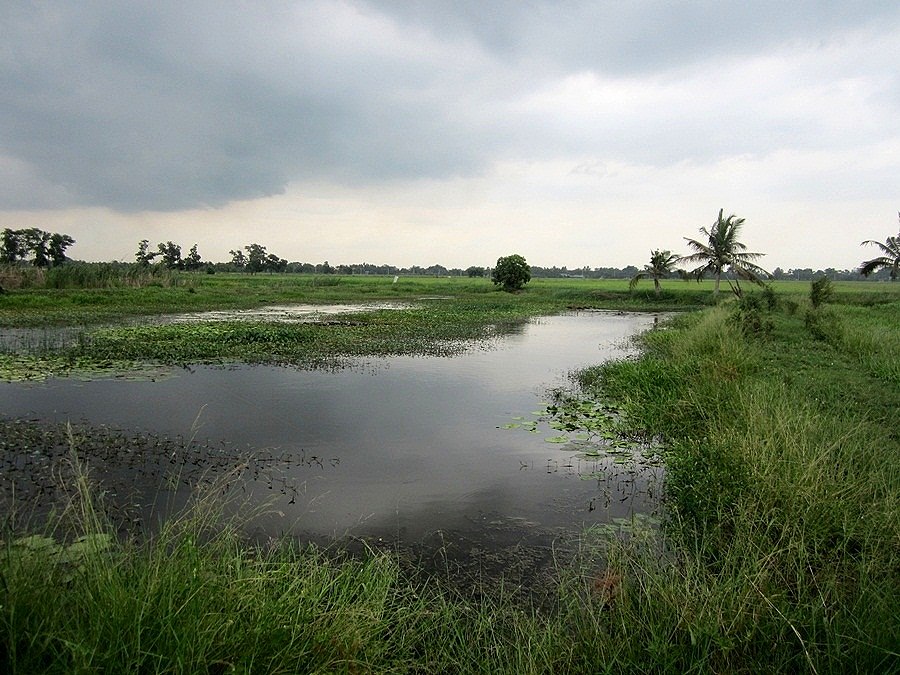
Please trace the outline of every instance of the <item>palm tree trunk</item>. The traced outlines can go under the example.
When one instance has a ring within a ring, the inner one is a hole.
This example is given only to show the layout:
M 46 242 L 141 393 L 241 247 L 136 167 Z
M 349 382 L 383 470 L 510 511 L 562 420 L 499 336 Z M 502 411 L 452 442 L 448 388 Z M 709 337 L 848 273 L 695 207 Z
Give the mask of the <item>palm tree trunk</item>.
M 714 293 L 714 297 L 718 297 L 719 294 L 720 282 L 721 273 L 717 273 L 715 279 Z
M 660 292 L 660 284 L 658 278 L 654 277 L 655 293 L 656 296 L 659 296 Z

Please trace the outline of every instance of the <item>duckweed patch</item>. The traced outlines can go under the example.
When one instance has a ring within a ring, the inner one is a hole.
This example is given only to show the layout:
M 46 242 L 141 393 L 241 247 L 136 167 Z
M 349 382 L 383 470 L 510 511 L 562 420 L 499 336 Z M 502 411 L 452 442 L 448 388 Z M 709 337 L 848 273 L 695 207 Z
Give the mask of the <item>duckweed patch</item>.
M 173 376 L 172 368 L 163 365 L 121 358 L 102 358 L 78 355 L 71 353 L 35 355 L 18 353 L 0 353 L 0 381 L 13 382 L 41 381 L 51 378 L 64 378 L 86 380 L 112 378 L 139 381 L 154 381 Z
M 336 368 L 358 358 L 402 355 L 453 356 L 472 348 L 489 347 L 491 341 L 523 325 L 530 317 L 528 309 L 505 303 L 494 306 L 473 306 L 467 302 L 441 302 L 407 309 L 384 309 L 307 322 L 261 321 L 247 320 L 181 321 L 173 323 L 125 325 L 87 329 L 79 333 L 77 339 L 55 349 L 43 347 L 37 352 L 8 350 L 0 355 L 0 377 L 6 381 L 37 380 L 53 376 L 92 378 L 100 375 L 140 377 L 144 370 L 150 378 L 165 365 L 242 363 L 284 365 L 305 368 Z

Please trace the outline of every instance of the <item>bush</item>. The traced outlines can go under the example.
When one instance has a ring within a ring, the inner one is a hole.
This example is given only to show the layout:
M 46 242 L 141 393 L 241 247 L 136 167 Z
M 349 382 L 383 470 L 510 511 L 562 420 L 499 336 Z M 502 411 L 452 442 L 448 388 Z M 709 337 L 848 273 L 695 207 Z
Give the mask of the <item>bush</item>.
M 825 276 L 815 279 L 811 284 L 810 299 L 813 307 L 818 308 L 823 304 L 831 299 L 833 292 L 833 288 L 830 280 Z
M 807 328 L 816 340 L 827 341 L 840 341 L 841 327 L 838 317 L 832 312 L 826 308 L 820 308 L 818 309 L 808 309 L 804 317 L 804 322 Z
M 510 292 L 521 290 L 524 286 L 531 278 L 530 268 L 525 259 L 520 255 L 515 254 L 508 256 L 499 258 L 492 273 L 491 279 L 495 285 L 500 285 L 504 291 Z

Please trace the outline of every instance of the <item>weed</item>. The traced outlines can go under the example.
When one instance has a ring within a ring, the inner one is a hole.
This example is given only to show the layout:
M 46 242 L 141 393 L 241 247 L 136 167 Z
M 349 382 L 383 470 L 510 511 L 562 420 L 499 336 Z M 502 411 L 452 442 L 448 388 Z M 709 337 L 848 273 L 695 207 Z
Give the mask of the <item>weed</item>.
M 834 291 L 831 281 L 827 276 L 823 276 L 811 282 L 810 299 L 813 308 L 817 309 L 832 298 Z

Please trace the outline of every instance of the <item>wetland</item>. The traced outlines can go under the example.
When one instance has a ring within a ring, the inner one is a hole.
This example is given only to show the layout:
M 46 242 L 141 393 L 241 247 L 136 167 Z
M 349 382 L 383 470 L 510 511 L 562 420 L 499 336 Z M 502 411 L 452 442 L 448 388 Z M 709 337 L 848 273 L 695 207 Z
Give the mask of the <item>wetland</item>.
M 583 528 L 601 523 L 629 527 L 635 515 L 647 523 L 658 515 L 662 471 L 645 444 L 636 440 L 623 449 L 601 436 L 559 428 L 547 408 L 552 399 L 575 389 L 572 372 L 634 352 L 632 337 L 658 322 L 659 315 L 595 311 L 535 318 L 450 356 L 376 356 L 347 361 L 341 367 L 309 369 L 263 364 L 198 365 L 157 369 L 153 377 L 56 378 L 0 384 L 5 440 L 3 498 L 18 498 L 20 511 L 43 511 L 56 502 L 53 482 L 70 456 L 65 424 L 73 425 L 76 452 L 103 488 L 123 527 L 150 526 L 171 514 L 201 482 L 210 483 L 240 468 L 231 486 L 251 503 L 270 506 L 248 526 L 256 538 L 291 537 L 315 541 L 358 539 L 406 547 L 428 554 L 426 542 L 439 542 L 464 564 L 476 557 L 501 560 L 514 548 L 520 556 L 551 563 L 550 548 L 576 540 Z M 258 316 L 351 322 L 354 313 L 282 307 L 241 315 L 194 315 L 191 322 L 258 321 Z M 145 324 L 183 324 L 188 317 L 178 316 L 163 322 L 141 320 Z
M 629 292 L 624 281 L 534 280 L 521 294 L 498 293 L 484 280 L 216 276 L 172 275 L 167 282 L 143 288 L 21 289 L 0 296 L 0 391 L 4 524 L 0 549 L 0 669 L 10 672 L 152 672 L 187 669 L 205 672 L 898 672 L 900 584 L 900 285 L 839 282 L 827 302 L 813 302 L 807 283 L 774 281 L 765 292 L 713 300 L 711 283 L 668 284 L 661 294 Z M 296 304 L 357 306 L 354 313 L 284 313 Z M 654 329 L 654 312 L 674 312 Z

